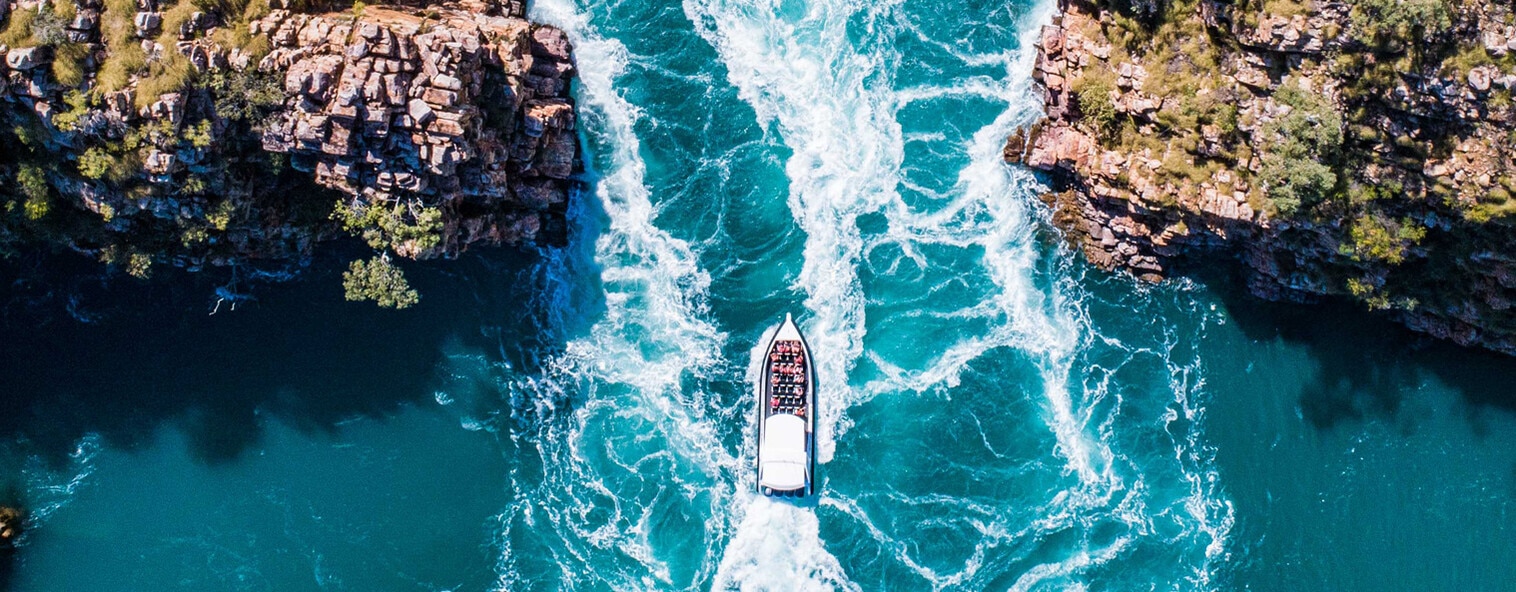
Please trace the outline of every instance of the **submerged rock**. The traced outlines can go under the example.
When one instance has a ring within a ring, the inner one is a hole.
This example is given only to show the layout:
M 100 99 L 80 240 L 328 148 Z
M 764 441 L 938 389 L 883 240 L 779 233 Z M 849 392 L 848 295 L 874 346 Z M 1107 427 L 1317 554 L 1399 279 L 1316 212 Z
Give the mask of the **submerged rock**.
M 24 525 L 24 514 L 19 508 L 8 506 L 0 506 L 0 551 L 13 548 L 23 531 Z

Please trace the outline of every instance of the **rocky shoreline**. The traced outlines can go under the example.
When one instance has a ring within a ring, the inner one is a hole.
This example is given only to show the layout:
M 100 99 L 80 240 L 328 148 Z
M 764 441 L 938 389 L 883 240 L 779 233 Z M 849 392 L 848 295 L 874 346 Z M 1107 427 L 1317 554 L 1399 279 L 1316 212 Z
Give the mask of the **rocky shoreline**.
M 1055 190 L 1046 196 L 1056 225 L 1096 264 L 1157 282 L 1196 253 L 1230 253 L 1241 263 L 1250 293 L 1268 300 L 1310 301 L 1324 296 L 1354 299 L 1435 337 L 1516 355 L 1516 230 L 1513 167 L 1516 144 L 1511 94 L 1516 87 L 1516 20 L 1508 7 L 1477 3 L 1456 7 L 1432 0 L 1416 3 L 1426 14 L 1405 16 L 1406 5 L 1365 0 L 1346 4 L 1281 1 L 1253 5 L 1202 0 L 1161 5 L 1067 2 L 1039 37 L 1035 77 L 1042 89 L 1047 118 L 1008 139 L 1005 159 L 1049 173 Z M 1422 48 L 1408 40 L 1426 37 Z
M 565 213 L 571 177 L 579 166 L 575 111 L 568 89 L 576 72 L 570 44 L 562 30 L 527 21 L 521 0 L 469 0 L 393 5 L 275 0 L 0 0 L 0 113 L 7 119 L 0 140 L 18 148 L 0 156 L 4 209 L 0 216 L 0 254 L 39 245 L 60 245 L 142 278 L 161 263 L 186 268 L 307 259 L 318 242 L 348 234 L 361 238 L 378 252 L 374 262 L 392 272 L 389 255 L 417 259 L 455 256 L 473 244 L 560 244 L 566 237 Z

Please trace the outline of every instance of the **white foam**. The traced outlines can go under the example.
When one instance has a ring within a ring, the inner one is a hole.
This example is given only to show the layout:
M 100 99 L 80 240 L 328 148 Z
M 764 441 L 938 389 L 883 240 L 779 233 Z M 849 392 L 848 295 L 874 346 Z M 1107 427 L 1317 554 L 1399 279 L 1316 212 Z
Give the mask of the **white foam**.
M 977 551 L 961 572 L 939 575 L 896 545 L 898 560 L 938 587 L 968 585 L 978 573 L 987 545 L 1087 525 L 1092 515 L 1124 521 L 1138 534 L 1147 530 L 1147 488 L 1139 475 L 1129 484 L 1113 469 L 1112 424 L 1117 416 L 1102 404 L 1105 389 L 1077 394 L 1069 380 L 1082 351 L 1097 341 L 1071 276 L 1040 258 L 1034 239 L 1039 213 L 1031 208 L 1036 179 L 999 161 L 1003 139 L 1037 116 L 1039 103 L 1031 90 L 1032 38 L 1054 8 L 1046 1 L 1024 23 L 1021 51 L 960 57 L 966 64 L 1005 66 L 1004 80 L 975 75 L 944 86 L 889 90 L 888 56 L 859 54 L 849 36 L 849 20 L 860 11 L 890 9 L 837 0 L 811 2 L 796 16 L 794 3 L 776 0 L 685 0 L 685 13 L 726 64 L 729 78 L 765 126 L 777 127 L 792 155 L 786 165 L 791 213 L 806 237 L 799 283 L 806 296 L 802 325 L 815 351 L 824 398 L 820 406 L 820 461 L 829 461 L 849 424 L 847 409 L 874 396 L 955 386 L 970 361 L 1007 346 L 1026 353 L 1040 371 L 1046 419 L 1065 473 L 1077 477 L 1075 486 L 1051 496 L 1052 505 L 1030 524 L 985 523 Z M 633 125 L 642 114 L 613 90 L 629 57 L 621 43 L 600 37 L 568 0 L 539 0 L 533 16 L 566 29 L 577 45 L 584 130 L 609 152 L 594 192 L 610 220 L 591 254 L 604 279 L 606 312 L 587 337 L 570 342 L 565 355 L 533 389 L 578 389 L 586 399 L 570 423 L 540 435 L 548 482 L 531 494 L 548 498 L 513 512 L 524 519 L 544 514 L 564 541 L 550 546 L 568 581 L 601 550 L 616 548 L 639 563 L 642 573 L 597 571 L 592 579 L 624 590 L 669 587 L 669 571 L 649 543 L 649 506 L 623 499 L 587 462 L 587 446 L 607 446 L 581 438 L 587 422 L 605 415 L 648 424 L 669 442 L 668 462 L 691 464 L 717 484 L 705 526 L 710 548 L 696 582 L 710 578 L 715 589 L 856 589 L 821 539 L 816 511 L 751 494 L 751 424 L 736 455 L 721 447 L 712 418 L 733 412 L 708 406 L 698 393 L 684 393 L 679 377 L 717 369 L 724 335 L 706 321 L 705 294 L 710 282 L 689 245 L 656 228 Z M 901 259 L 928 266 L 923 245 L 980 250 L 980 268 L 996 289 L 974 306 L 941 314 L 953 320 L 989 321 L 987 332 L 963 336 L 919 370 L 904 371 L 864 348 L 866 297 L 858 280 L 865 253 L 886 244 L 900 247 Z M 963 96 L 1001 100 L 1008 108 L 961 148 L 968 157 L 952 189 L 941 196 L 904 182 L 902 167 L 906 142 L 939 142 L 947 136 L 903 134 L 895 114 L 912 103 Z M 1121 555 L 1133 541 L 1123 536 L 1028 569 L 1016 583 L 1017 590 L 1063 581 Z M 1214 488 L 1195 486 L 1189 505 L 1219 550 L 1231 511 L 1217 512 Z M 860 509 L 822 489 L 821 504 L 860 520 L 874 537 L 889 542 Z M 849 373 L 866 356 L 885 376 L 859 388 L 850 387 Z M 856 220 L 871 212 L 883 214 L 889 225 L 880 236 L 862 236 Z M 935 198 L 931 208 L 918 211 L 904 203 L 897 187 L 908 187 Z M 594 507 L 608 507 L 612 517 L 588 525 L 582 522 Z M 616 461 L 623 472 L 635 473 L 641 462 Z M 1206 459 L 1190 456 L 1186 465 L 1203 466 Z
M 713 585 L 714 590 L 739 590 L 745 592 L 820 592 L 832 590 L 862 590 L 857 585 L 847 580 L 839 563 L 833 556 L 818 547 L 820 523 L 816 513 L 810 509 L 748 493 L 735 500 L 744 510 L 736 534 L 728 544 Z
M 46 522 L 56 513 L 73 500 L 81 489 L 86 486 L 95 469 L 95 458 L 102 448 L 101 436 L 94 433 L 88 433 L 78 441 L 74 450 L 70 452 L 67 468 L 60 470 L 51 466 L 39 456 L 28 456 L 21 472 L 25 485 L 28 510 L 27 522 L 29 527 L 34 528 Z
M 578 96 L 582 123 L 590 145 L 607 151 L 585 160 L 603 165 L 594 174 L 593 196 L 605 213 L 607 227 L 599 230 L 592 253 L 570 254 L 556 262 L 564 274 L 598 270 L 604 292 L 604 312 L 586 336 L 569 341 L 562 356 L 548 362 L 545 376 L 522 379 L 510 389 L 540 401 L 576 400 L 575 412 L 564 421 L 539 425 L 535 440 L 545 475 L 541 484 L 521 494 L 530 500 L 501 517 L 507 530 L 515 520 L 532 519 L 534 532 L 555 531 L 557 539 L 545 543 L 562 568 L 562 584 L 571 588 L 596 583 L 618 589 L 658 589 L 672 586 L 670 570 L 650 541 L 656 500 L 623 499 L 605 471 L 630 479 L 663 479 L 686 490 L 675 495 L 690 499 L 701 483 L 686 483 L 677 475 L 651 474 L 643 478 L 644 463 L 664 463 L 704 473 L 703 482 L 729 483 L 737 460 L 722 447 L 709 415 L 722 411 L 705 404 L 702 394 L 685 392 L 683 380 L 720 368 L 719 352 L 726 337 L 705 319 L 709 275 L 699 267 L 693 248 L 654 225 L 655 208 L 644 179 L 647 172 L 634 126 L 643 114 L 616 92 L 616 83 L 631 58 L 622 43 L 600 36 L 569 0 L 544 0 L 533 3 L 533 19 L 563 28 L 574 42 L 579 70 Z M 645 424 L 652 432 L 626 441 L 586 436 L 607 421 Z M 502 544 L 501 588 L 516 588 L 517 551 Z M 618 446 L 636 446 L 642 438 L 659 438 L 667 452 L 649 456 L 618 450 Z M 595 216 L 582 210 L 573 213 L 575 224 L 593 224 Z M 605 560 L 606 556 L 631 558 L 636 568 Z M 597 457 L 611 461 L 611 466 L 594 464 Z
M 867 8 L 851 2 L 811 2 L 803 15 L 786 18 L 783 5 L 773 0 L 685 0 L 685 12 L 724 59 L 732 83 L 764 122 L 777 126 L 793 155 L 787 164 L 792 214 L 807 236 L 800 282 L 807 295 L 805 329 L 815 348 L 827 396 L 822 411 L 823 459 L 831 458 L 837 438 L 849 427 L 846 408 L 877 395 L 955 386 L 967 363 L 997 348 L 1013 347 L 1030 355 L 1040 369 L 1048 424 L 1068 471 L 1078 476 L 1079 486 L 1058 496 L 1069 507 L 1055 514 L 1065 524 L 1084 511 L 1108 512 L 1143 529 L 1145 500 L 1113 470 L 1108 428 L 1115 415 L 1094 416 L 1099 400 L 1075 400 L 1068 380 L 1090 329 L 1069 278 L 1052 278 L 1050 291 L 1038 287 L 1039 256 L 1033 240 L 1039 215 L 1028 207 L 1039 186 L 1027 171 L 1005 167 L 999 156 L 1006 136 L 1041 115 L 1030 81 L 1036 25 L 1049 19 L 1053 6 L 1045 2 L 1025 22 L 1020 52 L 959 56 L 967 65 L 1004 65 L 1008 74 L 1003 81 L 977 75 L 945 86 L 892 91 L 876 79 L 892 75 L 878 70 L 889 57 L 855 53 L 848 31 L 850 16 Z M 982 268 L 998 289 L 991 298 L 948 316 L 992 321 L 988 334 L 962 336 L 921 370 L 903 371 L 863 348 L 865 296 L 858 282 L 862 253 L 890 243 L 919 267 L 929 266 L 920 247 L 930 245 L 982 248 Z M 1009 107 L 963 147 L 969 157 L 954 186 L 931 210 L 914 211 L 895 190 L 904 184 L 900 167 L 906 141 L 940 141 L 929 134 L 906 137 L 893 117 L 909 103 L 963 96 L 1001 100 Z M 1080 571 L 1117 555 L 1130 541 L 1123 539 L 1031 570 L 1017 587 Z M 848 388 L 848 372 L 866 354 L 886 375 L 859 390 Z M 931 573 L 907 556 L 899 560 L 935 584 L 950 586 L 973 574 L 973 566 L 953 575 Z M 883 212 L 889 228 L 881 237 L 862 237 L 855 223 L 860 215 Z M 751 563 L 752 548 L 733 543 L 722 566 Z
M 763 124 L 777 124 L 792 154 L 785 168 L 790 181 L 789 206 L 805 235 L 804 260 L 798 282 L 807 295 L 805 306 L 813 314 L 800 320 L 817 356 L 818 381 L 825 386 L 818 416 L 818 461 L 828 463 L 834 452 L 835 440 L 847 427 L 845 409 L 861 397 L 848 386 L 848 373 L 863 353 L 865 299 L 858 282 L 857 264 L 864 246 L 855 222 L 860 215 L 881 210 L 899 199 L 896 192 L 903 142 L 898 126 L 864 82 L 875 69 L 870 57 L 853 53 L 846 22 L 858 7 L 838 2 L 808 3 L 804 16 L 789 22 L 781 16 L 789 8 L 777 0 L 686 0 L 683 8 L 701 35 L 717 49 L 740 96 L 752 106 Z
M 777 124 L 792 154 L 785 167 L 790 181 L 789 208 L 806 237 L 798 282 L 806 294 L 805 306 L 812 314 L 799 320 L 816 356 L 818 384 L 823 385 L 818 402 L 817 461 L 826 464 L 834 455 L 836 439 L 847 429 L 846 409 L 861 397 L 849 387 L 848 374 L 863 354 L 865 300 L 856 271 L 864 245 L 855 220 L 895 202 L 903 143 L 897 124 L 867 91 L 864 78 L 874 71 L 868 57 L 852 52 L 846 24 L 856 7 L 827 2 L 809 3 L 803 16 L 790 22 L 782 19 L 787 8 L 774 0 L 685 0 L 684 11 L 700 33 L 717 50 L 728 69 L 729 78 L 765 125 Z M 824 549 L 815 512 L 754 497 L 724 554 L 716 577 L 720 586 L 747 589 L 831 589 L 851 586 L 836 559 Z

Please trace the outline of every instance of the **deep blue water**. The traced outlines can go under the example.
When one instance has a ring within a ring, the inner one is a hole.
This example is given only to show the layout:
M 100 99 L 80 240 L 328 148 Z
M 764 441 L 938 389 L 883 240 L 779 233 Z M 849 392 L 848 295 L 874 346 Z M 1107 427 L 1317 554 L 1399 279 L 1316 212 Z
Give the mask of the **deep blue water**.
M 529 253 L 483 251 L 457 262 L 408 265 L 423 304 L 399 313 L 341 301 L 336 261 L 319 261 L 300 281 L 259 291 L 259 300 L 208 316 L 211 280 L 171 279 L 128 289 L 12 284 L 3 344 L 5 458 L 15 494 L 37 511 L 10 578 L 14 590 L 1303 590 L 1501 590 L 1516 576 L 1516 399 L 1508 392 L 1512 360 L 1424 342 L 1351 308 L 1270 306 L 1238 296 L 1225 274 L 1152 286 L 1090 270 L 1048 227 L 1035 176 L 998 160 L 1004 136 L 1039 116 L 1030 81 L 1030 37 L 1050 15 L 1050 3 L 691 0 L 684 2 L 537 0 L 533 15 L 568 29 L 577 46 L 587 171 L 568 247 Z M 756 341 L 786 312 L 794 312 L 819 355 L 823 492 L 814 504 L 775 503 L 752 493 L 749 380 Z

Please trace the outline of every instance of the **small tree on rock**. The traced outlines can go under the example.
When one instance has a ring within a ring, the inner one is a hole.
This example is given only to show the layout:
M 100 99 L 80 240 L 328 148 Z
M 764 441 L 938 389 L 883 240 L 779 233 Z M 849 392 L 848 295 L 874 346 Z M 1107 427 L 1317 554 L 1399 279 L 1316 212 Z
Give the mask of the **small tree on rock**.
M 406 308 L 419 302 L 419 294 L 409 284 L 401 270 L 391 262 L 387 254 L 374 257 L 368 260 L 356 260 L 351 263 L 348 271 L 343 273 L 345 296 L 348 301 L 373 301 L 382 307 L 400 309 Z

